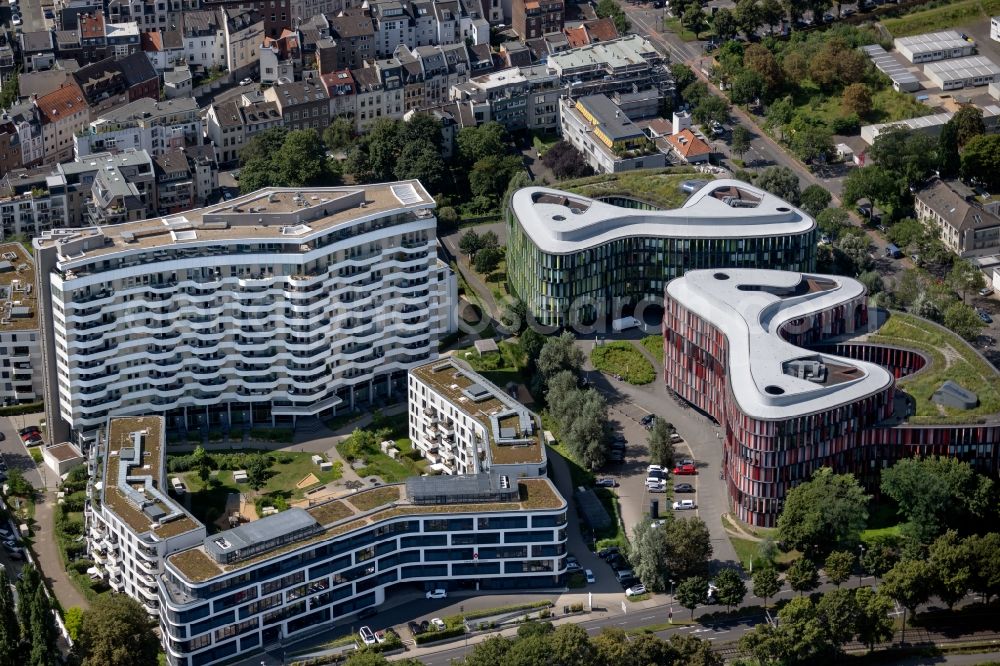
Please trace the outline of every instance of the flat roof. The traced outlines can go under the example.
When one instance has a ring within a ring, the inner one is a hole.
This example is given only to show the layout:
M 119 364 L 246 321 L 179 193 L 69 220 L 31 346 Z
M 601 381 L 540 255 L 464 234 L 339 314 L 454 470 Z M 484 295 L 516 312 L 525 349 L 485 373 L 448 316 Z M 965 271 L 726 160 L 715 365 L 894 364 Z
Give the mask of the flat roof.
M 607 96 L 599 94 L 582 97 L 576 100 L 576 106 L 579 111 L 581 108 L 591 115 L 602 133 L 614 142 L 644 135 L 641 129 L 632 122 Z
M 204 527 L 186 513 L 184 509 L 167 497 L 162 489 L 164 452 L 162 447 L 164 433 L 163 418 L 158 416 L 139 417 L 113 417 L 109 419 L 104 453 L 105 461 L 105 473 L 102 491 L 104 504 L 137 534 L 151 533 L 160 538 L 166 538 Z M 122 458 L 131 458 L 136 453 L 142 465 L 126 464 L 127 468 L 122 468 Z M 134 433 L 144 432 L 140 451 L 135 451 Z M 177 517 L 158 525 L 158 518 L 175 515 Z M 141 496 L 145 506 L 139 506 L 135 500 Z
M 887 75 L 896 84 L 902 86 L 920 82 L 917 76 L 897 60 L 895 56 L 887 52 L 881 45 L 874 44 L 861 47 L 862 49 L 873 62 L 877 69 Z
M 922 53 L 948 50 L 958 48 L 974 46 L 974 42 L 971 43 L 963 38 L 961 33 L 956 30 L 948 30 L 939 32 L 922 34 L 898 38 L 894 40 L 894 46 L 898 50 L 902 47 L 913 53 Z
M 737 180 L 723 179 L 711 181 L 691 195 L 680 208 L 655 211 L 619 207 L 582 196 L 544 187 L 527 187 L 514 192 L 511 206 L 523 229 L 541 251 L 553 254 L 573 253 L 618 239 L 628 237 L 682 238 L 740 238 L 789 235 L 806 233 L 815 227 L 815 221 L 805 213 L 779 198 L 759 188 Z M 752 207 L 735 207 L 725 200 L 731 195 L 745 202 L 756 202 Z
M 651 59 L 660 57 L 659 53 L 648 39 L 640 35 L 632 34 L 612 40 L 588 44 L 548 56 L 548 64 L 561 71 L 606 65 L 612 69 L 627 68 L 645 64 Z
M 150 248 L 213 246 L 243 243 L 256 240 L 266 242 L 281 241 L 298 246 L 307 243 L 332 228 L 363 218 L 394 210 L 409 209 L 421 216 L 423 210 L 435 208 L 434 200 L 417 179 L 398 182 L 353 186 L 309 188 L 266 188 L 217 204 L 176 214 L 121 224 L 68 230 L 49 231 L 34 239 L 35 248 L 41 249 L 55 245 L 60 249 L 59 267 L 64 270 L 88 263 L 95 257 Z
M 979 77 L 1000 75 L 1000 68 L 988 58 L 983 56 L 970 56 L 927 63 L 924 67 L 925 74 L 934 74 L 943 79 L 966 79 Z
M 410 373 L 419 380 L 430 386 L 458 409 L 472 417 L 482 425 L 488 434 L 490 447 L 489 455 L 493 465 L 536 463 L 544 463 L 545 457 L 541 436 L 541 428 L 536 415 L 479 374 L 459 363 L 453 358 L 444 358 L 411 369 Z M 505 427 L 512 427 L 522 432 L 530 427 L 531 433 L 515 439 L 522 443 L 514 445 L 501 444 L 497 440 L 505 435 L 500 430 Z M 515 417 L 502 425 L 498 417 Z
M 894 380 L 889 372 L 875 364 L 809 351 L 785 341 L 778 333 L 785 323 L 848 302 L 865 294 L 865 286 L 853 279 L 837 276 L 757 269 L 693 270 L 667 284 L 667 294 L 686 308 L 720 330 L 728 340 L 728 376 L 735 398 L 746 415 L 763 420 L 780 420 L 827 410 L 857 401 L 890 387 Z M 796 372 L 792 365 L 812 362 L 826 367 L 825 382 L 807 370 Z
M 540 510 L 557 510 L 567 507 L 566 502 L 548 478 L 517 480 L 518 501 L 463 504 L 416 505 L 411 503 L 405 493 L 405 485 L 399 484 L 378 487 L 317 505 L 306 510 L 324 528 L 314 534 L 254 557 L 228 564 L 218 564 L 206 551 L 203 545 L 176 553 L 167 558 L 167 564 L 190 582 L 199 583 L 282 555 L 320 541 L 329 540 L 347 533 L 369 527 L 382 521 L 397 517 L 442 514 L 478 514 Z M 376 498 L 372 503 L 365 499 L 370 495 Z M 285 515 L 286 511 L 276 514 L 275 519 Z
M 64 442 L 58 444 L 50 445 L 45 448 L 45 452 L 52 456 L 57 460 L 61 462 L 65 462 L 77 458 L 82 458 L 82 453 L 79 448 L 69 442 Z
M 21 244 L 17 243 L 0 244 L 0 332 L 30 330 L 39 328 L 39 321 L 35 280 L 35 270 L 33 258 Z

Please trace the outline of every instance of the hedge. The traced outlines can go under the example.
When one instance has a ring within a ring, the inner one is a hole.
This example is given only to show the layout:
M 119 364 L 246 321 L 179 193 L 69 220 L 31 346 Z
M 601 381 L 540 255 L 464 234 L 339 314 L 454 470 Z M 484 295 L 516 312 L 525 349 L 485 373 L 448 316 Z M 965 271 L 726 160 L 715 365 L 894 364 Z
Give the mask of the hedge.
M 431 631 L 415 635 L 414 639 L 417 645 L 434 642 L 450 638 L 461 636 L 466 633 L 464 626 L 450 627 L 443 630 Z
M 0 416 L 18 416 L 40 412 L 44 410 L 44 402 L 36 402 L 34 403 L 28 403 L 9 406 L 4 407 L 0 407 Z

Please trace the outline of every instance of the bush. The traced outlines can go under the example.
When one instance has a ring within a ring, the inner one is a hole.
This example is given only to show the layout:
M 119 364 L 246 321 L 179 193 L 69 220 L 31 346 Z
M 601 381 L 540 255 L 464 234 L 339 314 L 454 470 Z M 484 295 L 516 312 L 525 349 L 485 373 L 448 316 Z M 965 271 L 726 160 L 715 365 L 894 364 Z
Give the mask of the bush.
M 4 407 L 0 407 L 0 416 L 16 416 L 36 413 L 44 410 L 44 402 L 35 402 Z
M 845 117 L 838 117 L 834 119 L 831 124 L 831 128 L 834 133 L 840 135 L 850 135 L 858 133 L 860 129 L 860 118 L 855 114 L 851 114 Z
M 433 642 L 464 635 L 466 633 L 465 626 L 461 626 L 452 627 L 437 631 L 431 631 L 415 635 L 414 639 L 417 645 Z
M 554 145 L 542 156 L 541 160 L 544 165 L 552 170 L 555 176 L 560 179 L 575 178 L 593 175 L 593 170 L 585 161 L 580 153 L 569 142 L 561 141 Z
M 169 456 L 167 463 L 168 472 L 173 473 L 181 473 L 189 471 L 194 467 L 194 459 L 193 455 L 182 455 L 178 456 Z
M 594 348 L 591 354 L 591 360 L 596 368 L 606 373 L 619 375 L 629 383 L 639 385 L 650 383 L 654 381 L 656 374 L 654 368 L 638 350 L 628 342 L 618 341 L 614 342 L 608 342 Z

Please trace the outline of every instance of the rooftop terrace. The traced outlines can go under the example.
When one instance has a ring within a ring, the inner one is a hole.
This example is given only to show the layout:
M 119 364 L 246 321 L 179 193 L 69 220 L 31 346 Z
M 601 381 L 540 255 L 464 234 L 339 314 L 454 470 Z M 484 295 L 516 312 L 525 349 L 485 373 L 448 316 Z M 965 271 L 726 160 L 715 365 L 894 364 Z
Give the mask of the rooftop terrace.
M 517 501 L 462 504 L 415 505 L 407 495 L 405 484 L 390 485 L 362 491 L 340 499 L 319 504 L 304 511 L 322 529 L 254 556 L 227 564 L 218 563 L 204 545 L 177 553 L 168 558 L 168 563 L 190 582 L 197 583 L 250 566 L 264 560 L 352 531 L 365 528 L 381 521 L 402 516 L 417 516 L 431 514 L 489 513 L 531 510 L 557 510 L 566 506 L 565 501 L 548 479 L 523 479 L 518 481 Z M 296 524 L 308 527 L 313 523 L 304 517 L 299 517 Z M 273 517 L 277 523 L 287 512 Z M 206 541 L 217 539 L 223 533 L 209 537 Z
M 179 535 L 203 527 L 162 491 L 163 453 L 163 424 L 161 416 L 111 418 L 108 426 L 105 459 L 106 463 L 103 490 L 103 503 L 138 534 L 150 533 L 161 539 Z M 140 437 L 136 438 L 136 433 L 145 433 Z M 133 465 L 130 460 L 140 462 Z
M 522 405 L 509 397 L 499 388 L 477 373 L 460 365 L 453 359 L 444 359 L 412 369 L 414 376 L 431 387 L 459 409 L 466 413 L 483 425 L 489 435 L 490 459 L 494 465 L 536 463 L 543 464 L 544 458 L 541 437 L 541 429 L 536 417 Z
M 80 229 L 62 229 L 49 232 L 34 240 L 36 249 L 58 247 L 61 269 L 72 268 L 96 257 L 121 252 L 152 248 L 189 247 L 201 245 L 224 245 L 255 240 L 287 243 L 287 251 L 299 252 L 310 249 L 307 244 L 323 233 L 340 225 L 394 210 L 410 209 L 417 217 L 429 217 L 435 202 L 417 180 L 360 186 L 313 188 L 267 188 L 218 204 L 173 215 L 120 224 Z
M 27 330 L 38 328 L 39 324 L 36 295 L 34 263 L 30 254 L 18 243 L 0 244 L 0 332 Z

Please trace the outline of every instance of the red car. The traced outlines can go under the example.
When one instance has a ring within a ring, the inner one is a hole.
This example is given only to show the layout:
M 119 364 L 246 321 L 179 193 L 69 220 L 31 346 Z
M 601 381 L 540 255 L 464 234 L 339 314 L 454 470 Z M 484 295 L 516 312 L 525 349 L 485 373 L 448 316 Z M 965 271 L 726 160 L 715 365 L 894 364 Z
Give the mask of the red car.
M 693 475 L 697 474 L 697 468 L 692 464 L 687 464 L 678 466 L 673 469 L 673 475 Z

